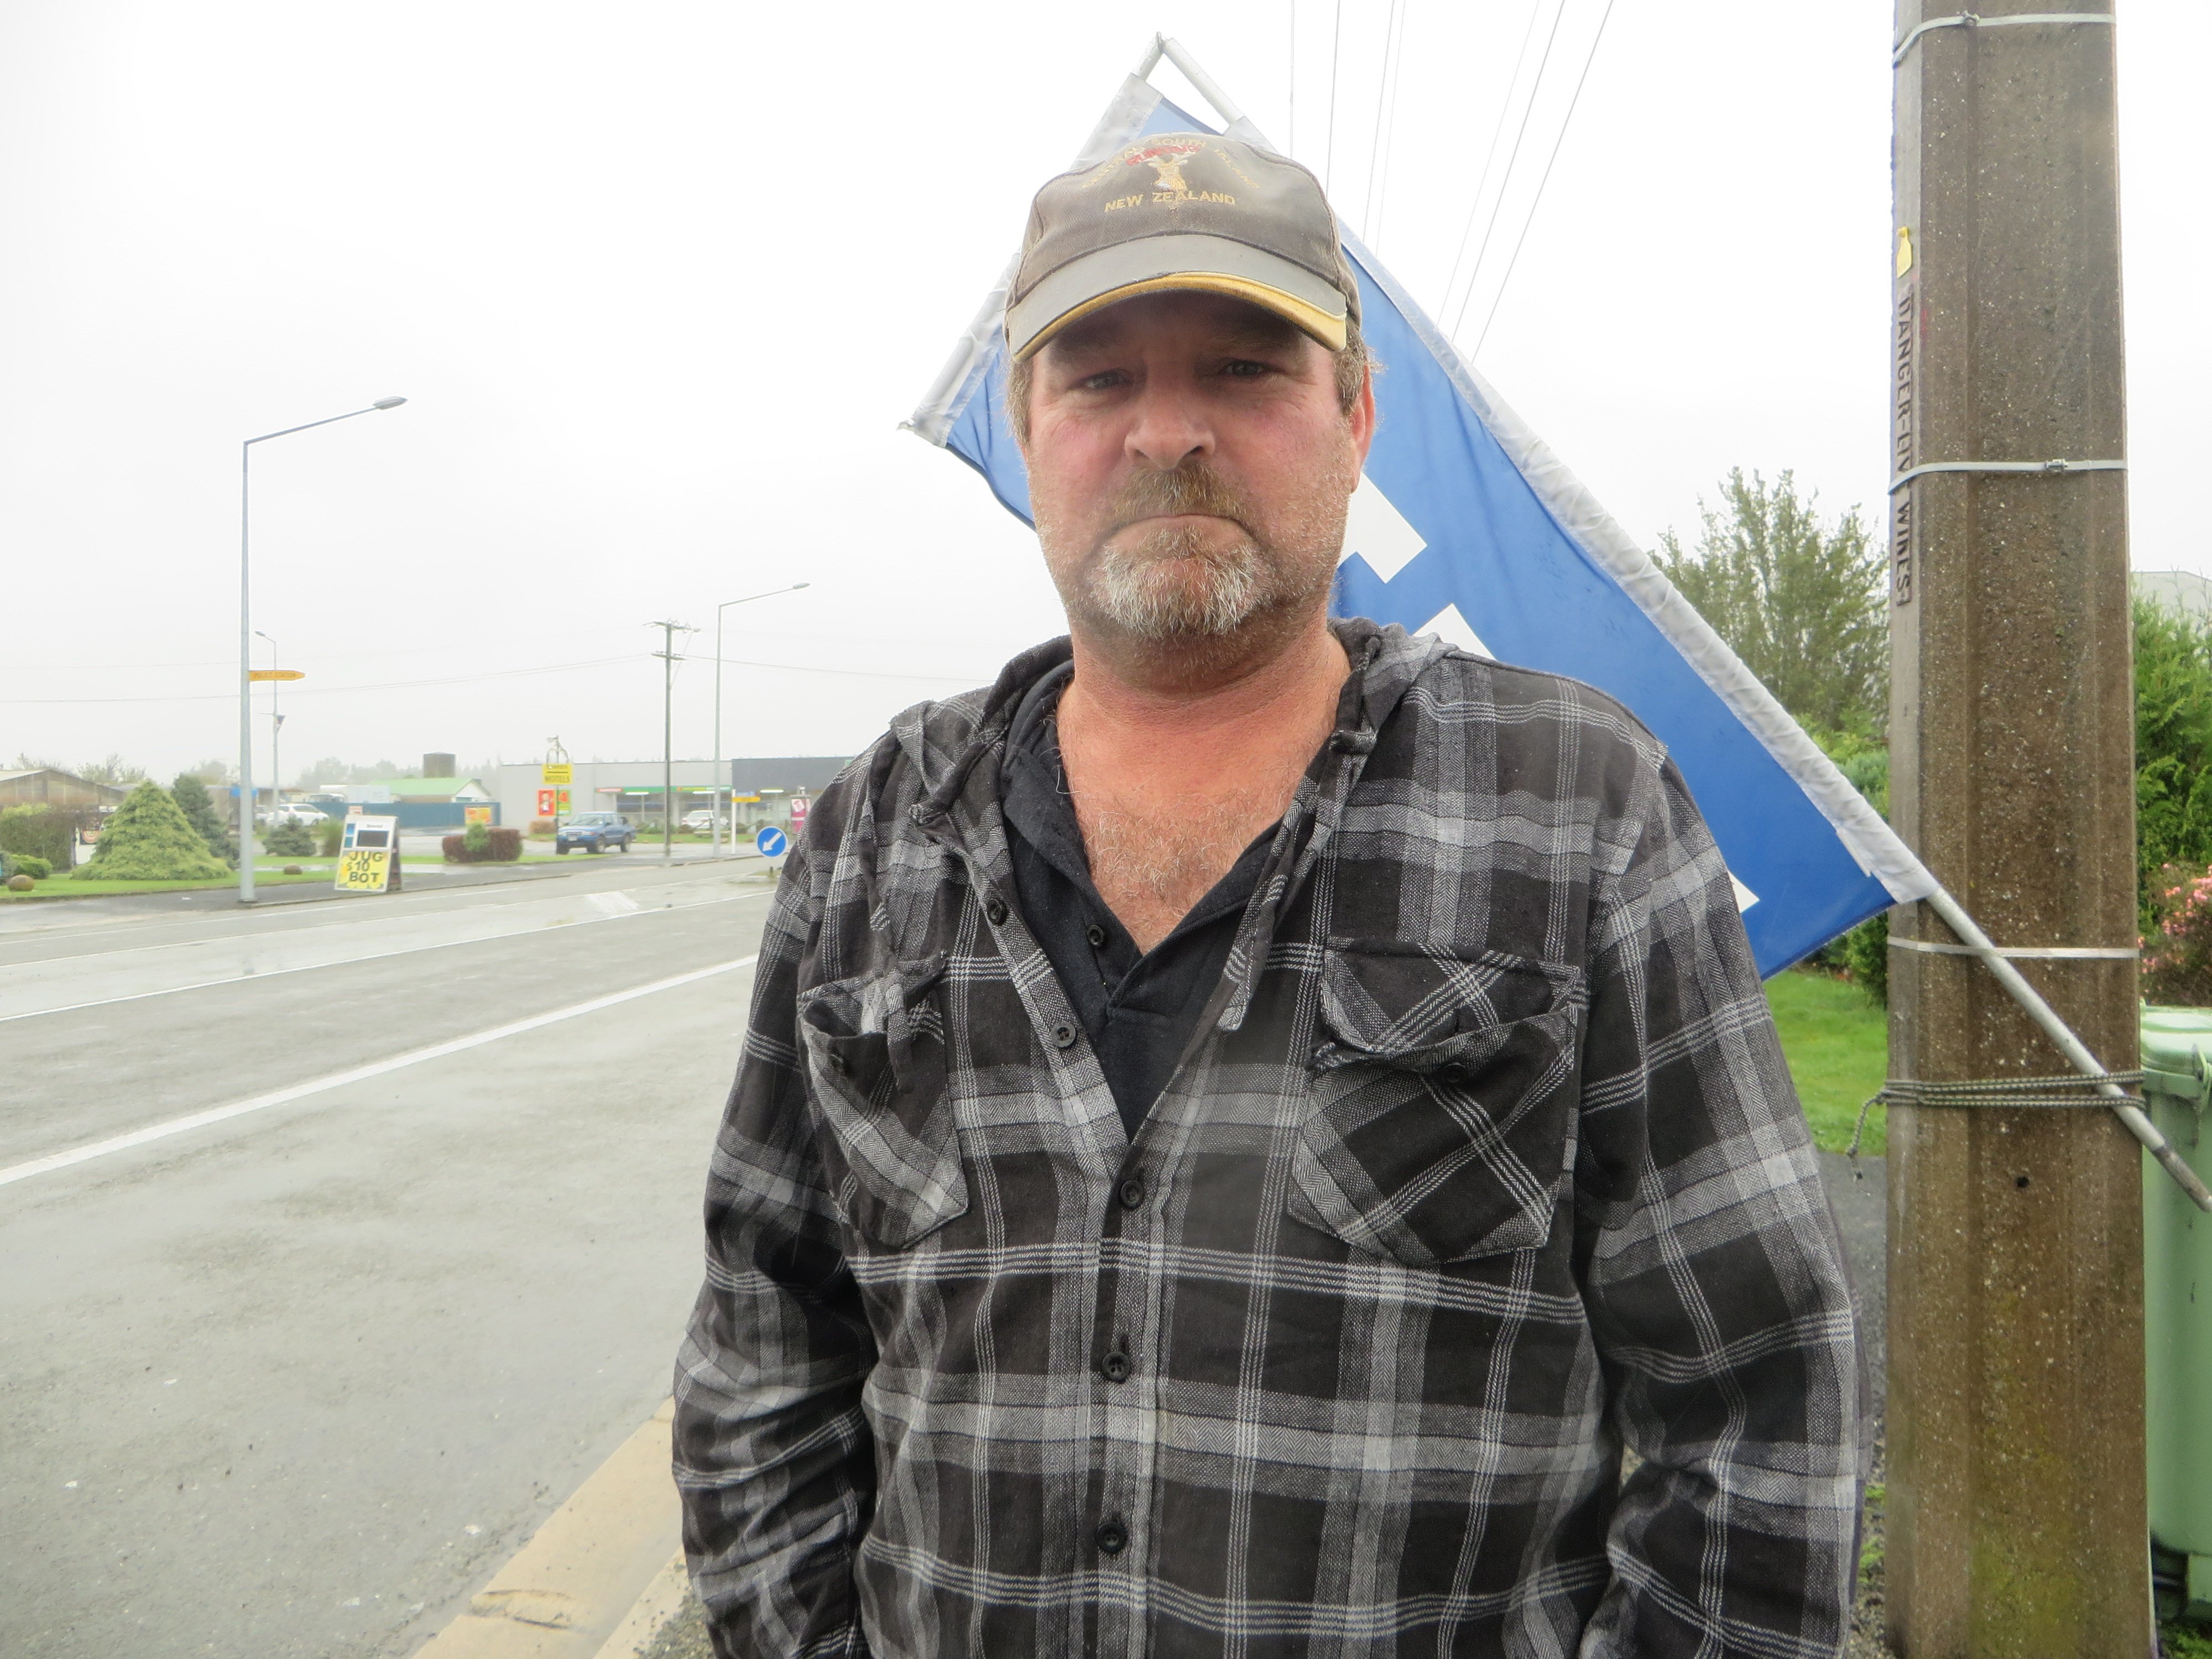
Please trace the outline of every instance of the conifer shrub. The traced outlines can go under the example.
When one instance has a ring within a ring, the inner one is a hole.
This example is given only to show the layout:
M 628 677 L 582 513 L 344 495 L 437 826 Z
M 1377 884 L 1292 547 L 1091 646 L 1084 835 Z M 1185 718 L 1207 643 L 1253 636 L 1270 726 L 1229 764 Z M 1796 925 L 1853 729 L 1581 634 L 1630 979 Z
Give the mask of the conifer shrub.
M 316 854 L 323 857 L 336 857 L 340 852 L 343 842 L 343 823 L 339 817 L 326 817 L 323 823 L 313 827 L 313 836 Z
M 265 852 L 274 856 L 292 857 L 312 855 L 316 851 L 315 831 L 311 826 L 294 822 L 288 822 L 273 827 L 263 842 Z
M 216 807 L 204 781 L 194 774 L 179 774 L 171 787 L 171 795 L 189 823 L 214 856 L 234 866 L 238 859 L 236 840 Z
M 229 873 L 227 865 L 214 856 L 167 791 L 150 780 L 137 786 L 104 824 L 92 861 L 73 872 L 74 878 L 91 880 L 170 880 L 217 879 Z

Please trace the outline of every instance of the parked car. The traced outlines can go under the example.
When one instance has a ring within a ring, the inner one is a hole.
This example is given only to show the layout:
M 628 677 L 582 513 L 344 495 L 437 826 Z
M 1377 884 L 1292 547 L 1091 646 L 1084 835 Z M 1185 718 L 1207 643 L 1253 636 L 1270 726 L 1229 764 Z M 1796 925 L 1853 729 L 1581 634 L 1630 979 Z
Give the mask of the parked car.
M 598 854 L 611 848 L 627 849 L 634 843 L 635 831 L 628 820 L 609 811 L 579 813 L 562 820 L 556 839 L 556 854 L 564 854 L 579 847 Z
M 699 809 L 684 814 L 679 820 L 679 826 L 685 830 L 702 834 L 710 834 L 714 828 L 716 816 L 711 809 Z M 723 819 L 724 829 L 727 830 L 728 821 L 726 816 Z
M 288 803 L 258 815 L 258 821 L 263 825 L 271 828 L 295 823 L 314 827 L 325 822 L 327 815 L 317 808 L 296 803 Z

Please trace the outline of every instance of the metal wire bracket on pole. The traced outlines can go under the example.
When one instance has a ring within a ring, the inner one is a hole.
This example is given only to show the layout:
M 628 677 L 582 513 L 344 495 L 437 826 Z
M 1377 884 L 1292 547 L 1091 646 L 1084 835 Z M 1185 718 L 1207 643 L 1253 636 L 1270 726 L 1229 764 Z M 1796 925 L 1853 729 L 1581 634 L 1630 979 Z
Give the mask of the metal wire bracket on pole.
M 2056 458 L 2042 461 L 1957 461 L 1925 463 L 1899 473 L 1893 480 L 1887 493 L 1893 495 L 1921 476 L 1936 473 L 2002 473 L 2057 476 L 2080 472 L 2125 471 L 2128 464 L 2122 459 L 2094 459 L 2080 460 Z
M 2212 1194 L 2137 1103 L 2130 1098 L 2095 1056 L 1947 889 L 1939 886 L 1924 900 L 1966 945 L 1967 952 L 1978 958 L 2076 1069 L 2094 1081 L 2098 1095 L 2202 1212 L 2212 1213 Z
M 1989 28 L 2038 24 L 2058 26 L 2094 24 L 2111 25 L 2116 21 L 2113 14 L 2070 13 L 2037 13 L 1986 17 L 1971 12 L 1924 21 L 1908 32 L 1893 49 L 1893 64 L 1899 64 L 1922 36 L 1932 31 L 1948 27 Z

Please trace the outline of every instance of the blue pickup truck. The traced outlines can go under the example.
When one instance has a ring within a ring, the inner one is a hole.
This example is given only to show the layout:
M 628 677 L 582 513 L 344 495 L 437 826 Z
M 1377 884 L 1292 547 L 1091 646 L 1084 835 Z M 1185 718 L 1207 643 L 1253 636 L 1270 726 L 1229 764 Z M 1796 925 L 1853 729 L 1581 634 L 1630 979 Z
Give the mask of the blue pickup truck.
M 612 849 L 627 849 L 634 843 L 635 830 L 626 819 L 611 811 L 594 811 L 577 814 L 562 821 L 556 837 L 556 854 L 564 854 L 579 847 L 596 854 Z

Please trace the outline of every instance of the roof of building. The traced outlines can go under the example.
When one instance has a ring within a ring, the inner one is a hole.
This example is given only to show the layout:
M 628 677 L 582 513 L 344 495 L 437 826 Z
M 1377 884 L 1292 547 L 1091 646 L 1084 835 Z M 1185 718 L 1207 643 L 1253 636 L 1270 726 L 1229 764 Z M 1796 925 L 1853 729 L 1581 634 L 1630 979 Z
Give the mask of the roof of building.
M 2132 573 L 2134 590 L 2138 595 L 2192 615 L 2201 617 L 2212 616 L 2212 580 L 2197 573 L 2176 570 L 2159 571 L 2139 570 Z
M 471 787 L 489 795 L 479 781 L 472 778 L 445 777 L 441 778 L 404 778 L 377 781 L 383 787 L 388 789 L 398 799 L 437 799 L 451 798 Z

